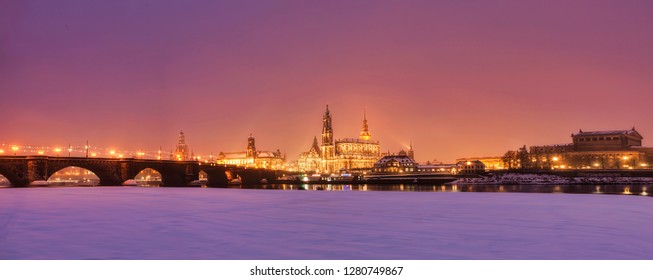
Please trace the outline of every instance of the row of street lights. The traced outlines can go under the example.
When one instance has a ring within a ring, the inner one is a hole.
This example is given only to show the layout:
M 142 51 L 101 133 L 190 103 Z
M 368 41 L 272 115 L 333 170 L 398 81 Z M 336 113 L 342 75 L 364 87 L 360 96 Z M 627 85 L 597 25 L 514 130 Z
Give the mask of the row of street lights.
M 68 148 L 60 147 L 48 148 L 50 147 L 39 147 L 23 146 L 23 152 L 28 152 L 31 150 L 33 153 L 35 148 L 42 148 L 35 151 L 37 155 L 45 155 L 48 150 L 53 152 L 58 157 L 67 150 L 68 153 L 68 157 L 71 157 L 73 152 L 80 152 L 79 150 L 75 150 L 71 145 L 68 145 Z M 84 152 L 86 158 L 91 157 L 97 157 L 99 154 L 96 152 L 89 152 L 90 147 L 87 142 L 82 152 Z M 109 157 L 114 158 L 124 158 L 124 154 L 119 152 L 114 149 L 108 151 Z M 11 145 L 11 151 L 15 157 L 21 150 L 21 146 L 17 145 Z M 145 158 L 148 154 L 143 151 L 144 150 L 140 150 L 134 154 L 135 157 L 141 159 Z M 160 147 L 155 158 L 159 160 L 163 159 L 163 153 Z M 206 158 L 213 159 L 213 155 L 204 157 L 198 156 L 194 156 L 191 160 L 198 160 L 198 161 L 202 158 Z M 0 148 L 0 155 L 3 155 L 8 152 L 6 149 Z

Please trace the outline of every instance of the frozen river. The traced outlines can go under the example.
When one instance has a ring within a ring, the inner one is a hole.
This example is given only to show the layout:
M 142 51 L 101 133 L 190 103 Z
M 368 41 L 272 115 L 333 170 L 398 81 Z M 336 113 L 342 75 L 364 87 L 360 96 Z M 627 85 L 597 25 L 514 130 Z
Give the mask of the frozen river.
M 78 188 L 52 188 L 0 189 L 0 259 L 653 259 L 653 199 L 644 196 L 575 194 L 424 192 L 289 191 L 276 190 L 110 187 Z

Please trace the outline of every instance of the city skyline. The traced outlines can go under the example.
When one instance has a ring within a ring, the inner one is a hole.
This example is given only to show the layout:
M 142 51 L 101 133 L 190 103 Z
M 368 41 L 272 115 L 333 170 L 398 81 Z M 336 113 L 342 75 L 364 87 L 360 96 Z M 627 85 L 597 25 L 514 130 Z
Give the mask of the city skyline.
M 648 116 L 653 95 L 653 68 L 652 2 L 615 3 L 596 1 L 525 3 L 521 1 L 458 3 L 359 1 L 350 3 L 296 2 L 276 2 L 188 3 L 132 1 L 106 3 L 23 1 L 0 3 L 0 90 L 3 106 L 0 115 L 5 124 L 0 143 L 32 145 L 83 146 L 88 139 L 91 145 L 136 151 L 141 150 L 173 149 L 180 129 L 186 133 L 189 148 L 199 155 L 245 149 L 247 136 L 252 133 L 262 149 L 283 151 L 291 161 L 310 148 L 313 137 L 320 137 L 321 115 L 326 103 L 333 113 L 334 139 L 358 135 L 365 110 L 371 135 L 381 143 L 381 152 L 397 152 L 413 143 L 416 160 L 453 162 L 456 158 L 474 156 L 497 156 L 522 146 L 568 143 L 568 133 L 583 130 L 629 129 L 634 126 L 645 136 L 652 135 L 653 119 Z

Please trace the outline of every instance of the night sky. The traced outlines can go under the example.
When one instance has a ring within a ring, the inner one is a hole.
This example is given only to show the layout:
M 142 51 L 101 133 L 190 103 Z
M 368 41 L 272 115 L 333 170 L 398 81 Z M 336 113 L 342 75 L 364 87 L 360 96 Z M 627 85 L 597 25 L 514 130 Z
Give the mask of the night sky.
M 418 161 L 435 160 L 450 162 L 459 157 L 499 155 L 523 145 L 559 144 L 571 142 L 570 134 L 582 130 L 639 129 L 646 145 L 653 146 L 653 1 L 167 1 L 155 0 L 103 1 L 24 1 L 0 0 L 0 143 L 30 145 L 83 145 L 87 139 L 91 145 L 136 150 L 173 149 L 180 129 L 184 131 L 191 149 L 200 154 L 245 150 L 247 136 L 253 132 L 260 150 L 282 149 L 292 161 L 310 148 L 313 137 L 321 134 L 322 114 L 327 103 L 332 111 L 335 138 L 358 137 L 365 107 L 372 137 L 381 141 L 381 150 L 396 152 L 412 141 Z

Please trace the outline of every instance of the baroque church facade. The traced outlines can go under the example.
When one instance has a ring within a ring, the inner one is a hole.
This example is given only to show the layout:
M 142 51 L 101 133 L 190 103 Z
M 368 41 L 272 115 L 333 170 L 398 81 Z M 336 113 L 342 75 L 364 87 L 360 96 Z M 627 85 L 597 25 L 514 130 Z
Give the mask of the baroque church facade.
M 189 148 L 186 142 L 184 134 L 182 130 L 179 135 L 178 142 L 175 149 L 174 153 L 171 153 L 170 158 L 170 160 L 184 161 L 191 160 L 193 156 L 189 156 Z
M 298 162 L 298 167 L 300 171 L 323 173 L 332 173 L 339 172 L 343 170 L 356 170 L 369 169 L 373 167 L 375 162 L 381 158 L 379 141 L 372 140 L 365 113 L 364 115 L 362 128 L 358 138 L 351 138 L 335 139 L 332 124 L 332 116 L 327 105 L 326 110 L 323 116 L 323 122 L 321 144 L 318 144 L 317 136 L 315 137 L 309 151 L 300 154 Z

